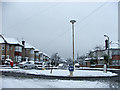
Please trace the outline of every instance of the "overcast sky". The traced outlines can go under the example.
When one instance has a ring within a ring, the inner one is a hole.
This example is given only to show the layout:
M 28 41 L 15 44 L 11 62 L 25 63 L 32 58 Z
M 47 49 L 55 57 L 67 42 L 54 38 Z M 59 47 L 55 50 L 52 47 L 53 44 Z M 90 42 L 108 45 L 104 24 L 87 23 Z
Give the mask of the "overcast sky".
M 53 53 L 58 52 L 61 57 L 66 58 L 72 57 L 72 33 L 70 20 L 72 19 L 76 20 L 75 27 L 75 57 L 77 53 L 78 52 L 80 56 L 91 50 L 97 45 L 99 45 L 104 46 L 104 42 L 105 38 L 104 39 L 104 34 L 107 34 L 110 38 L 111 41 L 115 41 L 115 43 L 118 39 L 118 7 L 117 2 L 65 2 L 15 2 L 5 2 L 3 3 L 2 4 L 2 34 L 3 34 L 7 37 L 18 38 L 18 40 L 22 40 L 23 37 L 25 39 L 24 40 L 43 52 L 44 52 L 51 56 Z

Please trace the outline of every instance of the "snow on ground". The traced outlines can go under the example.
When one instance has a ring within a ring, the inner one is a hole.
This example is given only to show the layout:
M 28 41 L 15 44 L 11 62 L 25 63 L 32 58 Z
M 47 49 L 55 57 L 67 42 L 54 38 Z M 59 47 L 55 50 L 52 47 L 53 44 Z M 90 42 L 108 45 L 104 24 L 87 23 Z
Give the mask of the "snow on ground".
M 54 80 L 40 79 L 33 79 L 23 78 L 19 78 L 9 77 L 3 76 L 2 83 L 2 88 L 108 88 L 110 87 L 109 84 L 110 86 L 109 82 L 92 81 L 81 81 L 65 80 L 56 80 L 58 79 Z
M 78 69 L 92 69 L 99 70 L 103 70 L 103 68 L 95 68 L 85 67 L 81 67 L 79 68 L 75 68 Z M 107 68 L 107 70 L 120 70 L 120 69 L 111 68 Z
M 33 74 L 39 74 L 46 75 L 59 76 L 69 76 L 69 71 L 67 70 L 62 70 L 56 69 L 52 71 L 52 75 L 50 72 L 52 70 L 38 70 L 34 69 L 30 70 L 20 69 L 0 69 L 0 71 L 8 71 L 19 72 Z M 114 76 L 118 74 L 107 71 L 107 73 L 102 72 L 104 71 L 90 70 L 75 70 L 73 76 Z

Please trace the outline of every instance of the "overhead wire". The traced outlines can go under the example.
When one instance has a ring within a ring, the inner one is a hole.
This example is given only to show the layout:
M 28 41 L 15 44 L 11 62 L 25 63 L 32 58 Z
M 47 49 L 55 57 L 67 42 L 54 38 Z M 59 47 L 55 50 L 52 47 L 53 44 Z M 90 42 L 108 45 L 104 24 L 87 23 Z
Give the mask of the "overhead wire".
M 83 21 L 86 20 L 88 17 L 91 16 L 92 14 L 99 10 L 99 9 L 102 8 L 105 4 L 109 2 L 106 2 L 101 5 L 95 9 L 86 16 L 76 23 L 76 28 L 80 23 L 82 23 Z M 55 41 L 62 37 L 62 36 L 64 36 L 68 31 L 71 31 L 68 29 L 64 32 L 59 35 L 57 37 L 47 43 L 46 45 L 50 45 L 52 44 L 55 43 Z M 48 49 L 48 48 L 45 48 Z M 46 46 L 47 47 L 47 46 Z
M 89 22 L 83 26 L 84 27 L 80 29 L 76 29 L 77 33 L 76 31 L 76 37 L 78 37 L 79 33 L 78 34 L 78 30 L 82 31 L 85 27 L 86 29 L 86 25 L 87 27 L 90 26 L 91 22 L 90 24 Z M 112 6 L 110 5 L 115 6 L 116 6 L 117 3 L 113 3 L 111 4 L 110 2 L 109 6 Z M 93 21 L 89 21 L 92 22 L 93 24 Z M 76 50 L 78 50 L 77 47 Z M 103 7 L 103 6 L 102 5 L 102 7 Z
M 18 25 L 22 25 L 26 22 L 27 22 L 36 16 L 42 14 L 47 11 L 56 7 L 61 4 L 59 1 L 58 3 L 51 6 L 41 11 L 31 15 L 31 16 L 28 17 L 24 19 L 17 23 L 16 23 L 13 25 L 5 29 L 8 29 L 6 30 L 13 28 Z

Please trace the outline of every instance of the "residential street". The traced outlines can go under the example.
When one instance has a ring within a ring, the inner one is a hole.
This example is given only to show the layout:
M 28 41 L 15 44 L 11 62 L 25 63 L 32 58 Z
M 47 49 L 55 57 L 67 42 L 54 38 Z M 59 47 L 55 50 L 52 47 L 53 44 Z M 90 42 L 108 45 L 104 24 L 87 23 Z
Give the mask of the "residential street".
M 92 88 L 112 90 L 120 90 L 120 24 L 120 0 L 54 0 L 0 0 L 0 71 L 1 75 L 0 80 L 0 88 L 7 89 L 12 88 L 10 89 L 18 88 L 22 89 L 29 88 L 62 88 L 85 88 Z

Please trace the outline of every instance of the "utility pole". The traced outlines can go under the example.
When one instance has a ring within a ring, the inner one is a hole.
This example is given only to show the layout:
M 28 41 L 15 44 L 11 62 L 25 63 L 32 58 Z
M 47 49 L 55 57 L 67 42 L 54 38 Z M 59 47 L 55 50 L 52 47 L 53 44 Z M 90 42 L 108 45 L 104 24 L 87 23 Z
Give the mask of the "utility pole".
M 74 24 L 76 21 L 75 20 L 71 20 L 70 23 L 72 23 L 72 31 L 73 43 L 72 41 L 73 47 L 73 67 L 74 65 Z

